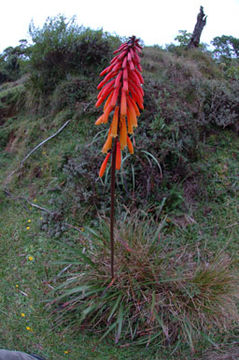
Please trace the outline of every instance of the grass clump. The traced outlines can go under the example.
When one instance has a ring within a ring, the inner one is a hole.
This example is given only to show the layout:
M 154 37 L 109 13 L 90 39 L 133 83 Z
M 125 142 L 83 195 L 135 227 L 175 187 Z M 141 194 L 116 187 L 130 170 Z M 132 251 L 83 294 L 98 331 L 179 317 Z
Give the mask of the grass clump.
M 216 328 L 227 329 L 238 316 L 236 303 L 239 293 L 239 283 L 233 268 L 233 263 L 229 256 L 212 256 L 200 253 L 196 248 L 188 245 L 175 248 L 160 241 L 160 228 L 156 231 L 154 227 L 148 226 L 138 220 L 118 224 L 115 236 L 116 241 L 115 258 L 115 278 L 110 281 L 109 227 L 102 224 L 99 231 L 89 230 L 88 236 L 80 236 L 80 247 L 67 249 L 70 260 L 63 262 L 69 265 L 68 273 L 63 275 L 64 281 L 57 289 L 58 298 L 51 303 L 58 306 L 56 312 L 57 322 L 70 322 L 75 329 L 88 329 L 100 334 L 102 338 L 110 334 L 116 343 L 125 344 L 133 343 L 138 344 L 147 344 L 156 342 L 159 346 L 174 345 L 180 342 L 186 342 L 194 350 L 194 342 L 202 332 L 209 333 Z

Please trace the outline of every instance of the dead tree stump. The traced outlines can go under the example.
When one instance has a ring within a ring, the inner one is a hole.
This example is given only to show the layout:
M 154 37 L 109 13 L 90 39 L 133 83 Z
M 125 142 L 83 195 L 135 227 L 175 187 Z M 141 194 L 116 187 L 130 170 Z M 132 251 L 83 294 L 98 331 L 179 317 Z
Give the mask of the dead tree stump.
M 199 46 L 201 34 L 203 29 L 206 24 L 206 20 L 207 16 L 205 16 L 202 5 L 200 8 L 200 11 L 197 17 L 197 21 L 191 38 L 189 43 L 187 47 L 188 49 L 200 47 Z

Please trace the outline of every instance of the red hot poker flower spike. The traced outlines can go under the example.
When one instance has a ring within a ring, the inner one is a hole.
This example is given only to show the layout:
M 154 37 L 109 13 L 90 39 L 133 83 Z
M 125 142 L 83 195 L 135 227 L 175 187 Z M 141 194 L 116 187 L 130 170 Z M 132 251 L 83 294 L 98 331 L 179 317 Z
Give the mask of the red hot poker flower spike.
M 124 43 L 114 52 L 115 56 L 111 61 L 109 66 L 104 69 L 99 75 L 104 77 L 97 87 L 100 91 L 97 98 L 96 107 L 99 107 L 105 101 L 103 116 L 102 114 L 96 122 L 96 125 L 106 123 L 110 118 L 111 124 L 107 139 L 102 151 L 108 153 L 101 167 L 100 176 L 103 176 L 112 147 L 112 138 L 116 138 L 117 144 L 117 160 L 116 169 L 119 169 L 121 165 L 121 150 L 127 146 L 130 153 L 133 154 L 134 150 L 128 134 L 133 134 L 133 130 L 137 125 L 137 118 L 140 114 L 139 108 L 143 110 L 143 91 L 142 86 L 144 82 L 141 72 L 142 70 L 140 63 L 140 55 L 142 47 L 140 46 L 139 41 L 134 35 L 128 41 Z

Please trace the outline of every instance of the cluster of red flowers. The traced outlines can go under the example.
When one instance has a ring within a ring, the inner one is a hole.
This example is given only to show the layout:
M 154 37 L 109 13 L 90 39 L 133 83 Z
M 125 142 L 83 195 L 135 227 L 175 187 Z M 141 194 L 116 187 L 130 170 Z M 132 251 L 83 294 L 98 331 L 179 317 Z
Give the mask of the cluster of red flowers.
M 116 170 L 120 169 L 121 165 L 121 150 L 127 146 L 131 155 L 134 151 L 133 146 L 129 136 L 137 125 L 137 118 L 140 114 L 139 109 L 143 109 L 143 97 L 144 93 L 142 88 L 143 78 L 141 74 L 142 70 L 140 63 L 139 53 L 141 53 L 142 48 L 139 44 L 139 40 L 132 36 L 128 42 L 122 44 L 113 54 L 117 54 L 111 61 L 110 65 L 101 72 L 100 76 L 105 76 L 98 86 L 99 93 L 96 107 L 98 107 L 105 101 L 102 115 L 97 120 L 95 124 L 97 125 L 108 122 L 109 115 L 113 113 L 112 120 L 107 139 L 103 147 L 102 152 L 107 154 L 99 172 L 99 176 L 102 177 L 104 173 L 111 153 L 112 143 L 112 138 L 116 138 Z

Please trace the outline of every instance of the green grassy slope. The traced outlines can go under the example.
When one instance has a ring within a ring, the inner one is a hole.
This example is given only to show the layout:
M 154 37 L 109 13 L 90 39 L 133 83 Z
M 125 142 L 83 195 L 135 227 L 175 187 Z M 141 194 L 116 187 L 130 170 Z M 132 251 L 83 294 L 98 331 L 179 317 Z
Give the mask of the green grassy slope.
M 48 113 L 36 113 L 32 111 L 30 97 L 22 81 L 0 88 L 0 247 L 0 347 L 38 353 L 50 359 L 100 359 L 104 360 L 143 359 L 153 360 L 162 359 L 188 359 L 201 358 L 206 350 L 215 348 L 223 353 L 238 340 L 238 325 L 233 323 L 229 330 L 218 333 L 213 330 L 209 337 L 202 338 L 197 345 L 196 352 L 193 356 L 187 344 L 160 349 L 154 346 L 144 347 L 122 347 L 114 345 L 111 341 L 99 341 L 99 336 L 77 331 L 73 328 L 56 324 L 53 316 L 46 304 L 58 282 L 59 275 L 64 266 L 59 263 L 64 257 L 66 247 L 75 243 L 86 225 L 97 226 L 97 213 L 108 215 L 108 180 L 104 179 L 104 185 L 96 178 L 101 159 L 100 151 L 105 133 L 93 125 L 98 113 L 94 108 L 96 93 L 91 93 L 88 98 L 58 111 L 53 104 Z M 236 121 L 220 108 L 218 113 L 208 105 L 212 95 L 205 95 L 209 88 L 225 85 L 219 68 L 207 58 L 195 53 L 184 59 L 155 48 L 146 48 L 143 63 L 145 73 L 146 107 L 136 135 L 136 155 L 128 166 L 135 169 L 137 191 L 143 195 L 145 179 L 142 174 L 146 171 L 153 171 L 157 180 L 154 160 L 148 169 L 147 160 L 142 161 L 143 170 L 139 165 L 143 150 L 151 152 L 163 166 L 164 179 L 155 191 L 153 187 L 147 198 L 137 199 L 131 204 L 132 196 L 126 195 L 121 176 L 118 176 L 118 189 L 119 199 L 126 198 L 125 206 L 134 211 L 137 207 L 150 214 L 154 208 L 161 208 L 152 215 L 158 221 L 166 216 L 167 220 L 163 232 L 163 239 L 175 246 L 196 245 L 199 251 L 205 251 L 209 255 L 222 251 L 224 256 L 231 256 L 238 272 L 238 237 L 239 233 L 238 212 L 238 188 L 239 140 L 235 130 Z M 64 130 L 35 151 L 20 167 L 21 162 L 30 151 L 42 141 L 55 133 L 67 120 L 71 120 Z M 204 126 L 203 115 L 214 120 L 193 140 L 196 130 Z M 225 101 L 225 93 L 214 91 L 215 99 L 230 104 L 231 98 Z M 129 193 L 132 185 L 131 172 L 126 169 L 124 174 L 127 178 Z M 120 200 L 117 209 L 118 217 L 125 211 Z M 98 188 L 91 189 L 90 184 L 96 184 Z M 218 119 L 232 123 L 221 124 Z

